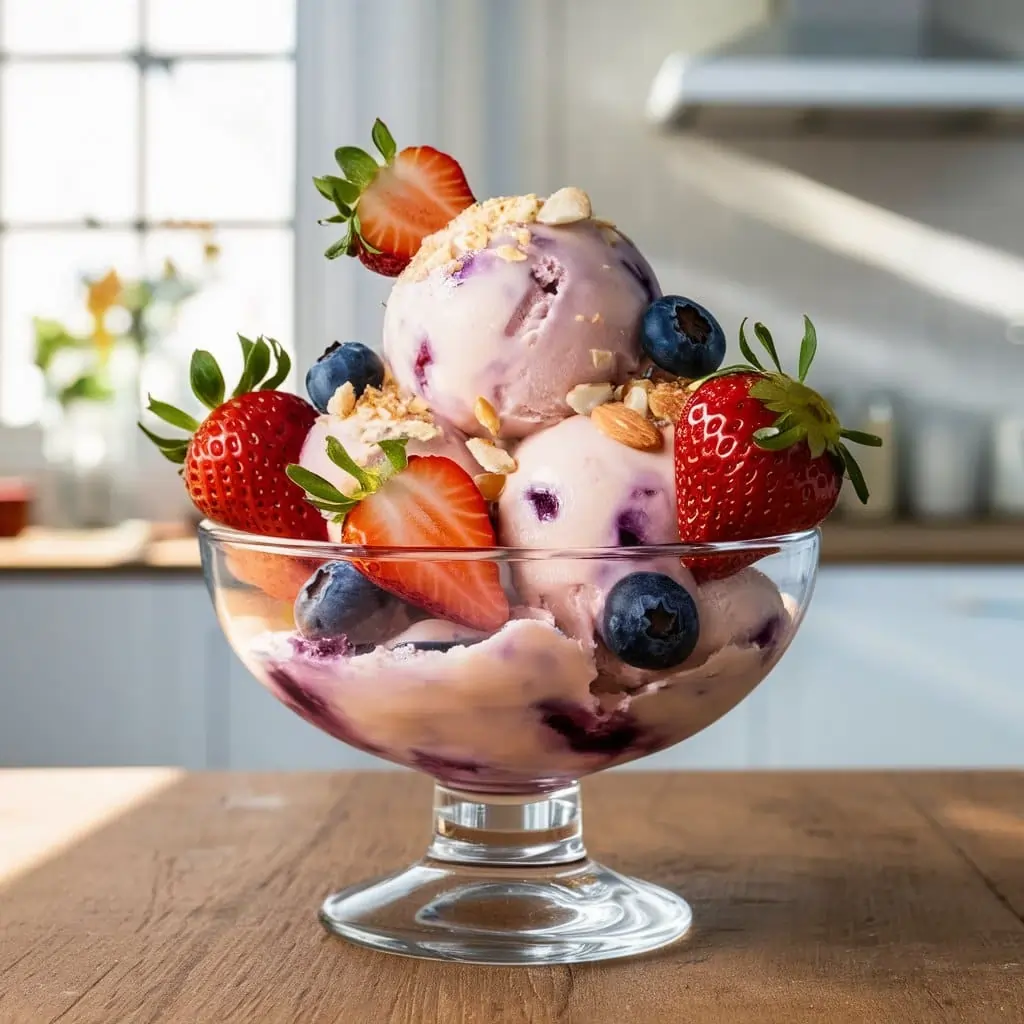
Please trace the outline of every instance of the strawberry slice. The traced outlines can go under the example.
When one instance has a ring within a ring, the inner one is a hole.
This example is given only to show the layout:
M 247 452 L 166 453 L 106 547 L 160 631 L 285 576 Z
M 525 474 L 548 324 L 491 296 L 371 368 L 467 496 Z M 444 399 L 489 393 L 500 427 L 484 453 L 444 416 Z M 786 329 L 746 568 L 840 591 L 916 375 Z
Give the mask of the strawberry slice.
M 387 547 L 476 548 L 493 546 L 496 541 L 484 499 L 470 476 L 455 462 L 442 456 L 405 456 L 405 440 L 379 442 L 388 460 L 381 470 L 366 469 L 357 465 L 334 437 L 327 439 L 330 460 L 357 479 L 361 489 L 346 497 L 327 481 L 297 465 L 287 468 L 290 478 L 306 490 L 309 502 L 342 524 L 341 539 L 348 545 Z M 486 631 L 498 629 L 509 617 L 509 603 L 500 583 L 498 567 L 493 561 L 442 561 L 426 558 L 406 561 L 358 560 L 355 564 L 364 575 L 379 586 L 451 622 Z
M 356 147 L 340 147 L 334 156 L 345 177 L 329 175 L 313 179 L 321 194 L 335 204 L 338 212 L 320 223 L 348 224 L 347 234 L 324 252 L 330 260 L 344 254 L 358 257 L 368 268 L 385 276 L 398 276 L 416 253 L 425 237 L 441 229 L 475 200 L 463 171 L 454 158 L 430 146 L 409 147 L 399 152 L 387 127 L 378 118 L 373 127 L 372 138 L 385 163 L 381 167 L 373 156 Z

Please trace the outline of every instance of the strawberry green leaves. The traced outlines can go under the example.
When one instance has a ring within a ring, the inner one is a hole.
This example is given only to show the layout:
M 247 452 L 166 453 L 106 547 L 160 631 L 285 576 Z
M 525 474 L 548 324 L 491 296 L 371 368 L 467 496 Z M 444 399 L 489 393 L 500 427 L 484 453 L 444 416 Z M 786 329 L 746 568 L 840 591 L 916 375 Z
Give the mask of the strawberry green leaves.
M 290 374 L 292 362 L 289 356 L 275 339 L 262 337 L 252 340 L 240 334 L 238 338 L 242 350 L 243 368 L 239 382 L 231 394 L 232 399 L 256 390 L 266 391 L 276 390 Z M 147 410 L 165 423 L 188 432 L 189 438 L 166 438 L 158 436 L 139 422 L 139 428 L 171 462 L 181 465 L 186 459 L 190 436 L 201 427 L 199 421 L 184 411 L 149 396 Z M 225 403 L 226 386 L 223 374 L 214 356 L 206 350 L 195 350 L 190 365 L 190 383 L 192 391 L 201 404 L 211 411 Z
M 381 119 L 377 118 L 371 130 L 371 136 L 374 144 L 387 164 L 394 160 L 397 150 L 396 142 L 387 127 Z
M 347 224 L 348 228 L 344 236 L 325 249 L 325 258 L 334 259 L 343 255 L 354 255 L 361 246 L 374 253 L 379 252 L 362 241 L 359 221 L 356 211 L 360 197 L 377 177 L 380 166 L 375 158 L 358 147 L 344 146 L 335 150 L 334 157 L 344 177 L 326 175 L 313 178 L 314 185 L 323 197 L 334 204 L 338 212 L 334 215 L 320 220 L 320 224 Z M 393 163 L 398 146 L 386 125 L 378 118 L 371 129 L 372 141 L 386 164 Z
M 805 314 L 804 319 L 805 332 L 801 344 L 798 361 L 798 375 L 801 382 L 805 380 L 809 371 L 817 350 L 817 339 L 815 327 Z
M 207 409 L 212 410 L 223 403 L 225 395 L 225 383 L 223 375 L 213 355 L 206 350 L 196 350 L 193 354 L 190 366 L 190 383 L 194 395 Z
M 771 331 L 759 321 L 754 324 L 753 333 L 775 369 L 767 370 L 746 336 L 746 319 L 740 324 L 739 347 L 748 364 L 725 367 L 705 379 L 755 370 L 759 379 L 751 386 L 749 394 L 778 416 L 772 425 L 754 431 L 752 437 L 757 447 L 767 451 L 782 451 L 805 440 L 813 459 L 829 452 L 838 460 L 862 503 L 866 503 L 869 496 L 863 473 L 844 441 L 875 447 L 882 445 L 882 440 L 872 434 L 843 428 L 831 405 L 818 393 L 804 383 L 817 352 L 817 335 L 813 323 L 804 316 L 804 332 L 798 356 L 798 378 L 794 379 L 783 372 Z
M 345 494 L 329 481 L 302 466 L 294 464 L 287 466 L 285 471 L 289 479 L 304 490 L 307 502 L 319 510 L 330 521 L 342 524 L 349 512 L 365 498 L 379 490 L 391 477 L 405 469 L 408 464 L 406 449 L 408 439 L 383 440 L 377 443 L 386 458 L 383 464 L 372 468 L 359 465 L 336 438 L 328 436 L 326 450 L 329 460 L 356 481 L 358 488 L 350 494 Z

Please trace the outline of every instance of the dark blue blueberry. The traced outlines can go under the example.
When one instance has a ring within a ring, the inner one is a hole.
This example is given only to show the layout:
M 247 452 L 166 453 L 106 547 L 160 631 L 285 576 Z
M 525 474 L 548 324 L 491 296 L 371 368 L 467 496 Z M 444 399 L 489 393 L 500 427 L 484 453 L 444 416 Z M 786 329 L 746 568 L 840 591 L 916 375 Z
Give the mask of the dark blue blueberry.
M 663 573 L 637 572 L 625 576 L 613 586 L 607 597 L 603 614 L 602 631 L 604 640 L 609 649 L 623 661 L 632 666 L 645 669 L 664 669 L 680 664 L 693 652 L 699 636 L 699 619 L 695 601 L 685 588 Z
M 668 295 L 653 301 L 644 314 L 641 342 L 645 352 L 661 369 L 680 377 L 699 378 L 716 371 L 722 364 L 726 349 L 726 338 L 721 326 L 712 314 L 704 307 L 682 296 Z
M 431 651 L 446 652 L 456 647 L 470 647 L 481 641 L 473 638 L 453 641 L 410 641 L 394 645 L 396 650 L 407 648 L 417 651 Z
M 295 600 L 294 613 L 297 630 L 308 640 L 343 637 L 354 645 L 379 639 L 375 632 L 381 613 L 398 603 L 398 599 L 369 581 L 350 562 L 337 561 L 326 563 L 307 581 Z
M 381 387 L 384 377 L 384 365 L 379 356 L 364 344 L 356 342 L 332 344 L 309 369 L 306 376 L 306 388 L 312 403 L 319 411 L 326 412 L 328 403 L 337 389 L 347 382 L 351 383 L 357 397 L 361 395 L 367 386 Z

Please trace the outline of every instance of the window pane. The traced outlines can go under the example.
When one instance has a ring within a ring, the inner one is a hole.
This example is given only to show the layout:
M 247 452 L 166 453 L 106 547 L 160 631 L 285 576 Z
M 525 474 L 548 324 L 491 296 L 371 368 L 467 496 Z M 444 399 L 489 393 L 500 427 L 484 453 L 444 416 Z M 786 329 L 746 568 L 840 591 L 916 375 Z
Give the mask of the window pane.
M 122 52 L 138 45 L 138 0 L 4 0 L 2 7 L 2 36 L 6 49 L 16 52 L 65 53 Z
M 293 204 L 294 118 L 293 106 L 294 70 L 291 62 L 180 62 L 169 72 L 158 70 L 146 76 L 149 105 L 147 141 L 147 180 L 148 214 L 155 219 L 284 219 L 290 217 Z
M 211 237 L 221 251 L 212 264 L 204 261 L 202 239 L 195 232 L 181 230 L 152 232 L 145 242 L 145 259 L 149 272 L 159 273 L 166 259 L 171 259 L 180 275 L 202 282 L 200 290 L 182 306 L 175 326 L 160 346 L 166 359 L 154 360 L 142 388 L 162 396 L 168 395 L 191 408 L 193 402 L 188 393 L 188 364 L 193 350 L 199 346 L 216 354 L 229 381 L 235 381 L 242 367 L 237 332 L 252 337 L 262 333 L 279 339 L 293 354 L 292 273 L 292 238 L 290 230 L 236 229 L 216 231 Z
M 295 0 L 202 0 L 145 0 L 147 7 L 147 44 L 151 49 L 162 52 L 289 52 L 295 45 Z
M 0 202 L 6 220 L 131 219 L 136 215 L 136 143 L 137 73 L 130 63 L 92 64 L 12 64 L 3 69 L 1 83 L 3 128 Z
M 0 327 L 0 418 L 15 423 L 31 422 L 41 410 L 42 381 L 33 365 L 34 339 L 32 320 L 35 316 L 60 320 L 73 332 L 87 330 L 89 323 L 81 277 L 101 274 L 113 267 L 122 275 L 132 275 L 138 271 L 138 238 L 130 232 L 72 231 L 27 232 L 13 231 L 3 236 L 1 265 L 3 269 Z

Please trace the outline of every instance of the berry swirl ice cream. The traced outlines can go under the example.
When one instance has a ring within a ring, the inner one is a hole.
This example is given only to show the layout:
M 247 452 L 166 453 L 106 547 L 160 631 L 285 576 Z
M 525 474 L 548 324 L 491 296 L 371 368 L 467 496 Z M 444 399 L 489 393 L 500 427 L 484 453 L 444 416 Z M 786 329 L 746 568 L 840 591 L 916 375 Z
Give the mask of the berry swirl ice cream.
M 239 543 L 210 570 L 218 613 L 236 651 L 270 691 L 309 722 L 353 746 L 477 792 L 534 793 L 665 748 L 705 728 L 743 699 L 774 665 L 796 631 L 799 600 L 778 590 L 769 570 L 778 541 L 718 550 L 677 545 L 766 539 L 812 527 L 830 511 L 846 473 L 861 493 L 863 483 L 846 443 L 877 440 L 842 428 L 828 405 L 804 383 L 817 341 L 807 320 L 797 380 L 782 372 L 770 332 L 758 323 L 759 358 L 739 331 L 745 365 L 722 368 L 726 337 L 716 318 L 696 301 L 663 293 L 648 262 L 618 227 L 594 216 L 588 195 L 578 188 L 475 202 L 457 162 L 429 146 L 398 149 L 379 122 L 373 133 L 384 163 L 348 146 L 337 151 L 342 175 L 315 179 L 348 230 L 326 255 L 354 255 L 373 271 L 396 277 L 384 318 L 381 353 L 360 342 L 333 343 L 306 373 L 308 400 L 278 392 L 291 363 L 275 340 L 241 338 L 245 369 L 230 398 L 213 357 L 199 351 L 192 362 L 193 391 L 210 412 L 202 422 L 155 400 L 149 411 L 191 435 L 183 440 L 146 433 L 183 472 L 190 495 L 203 515 L 248 534 L 319 542 L 298 555 Z

